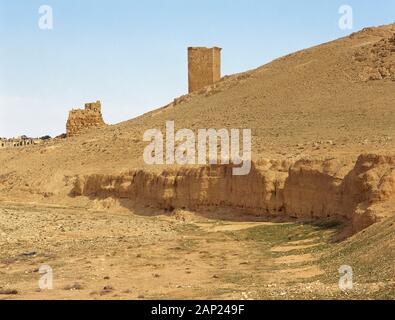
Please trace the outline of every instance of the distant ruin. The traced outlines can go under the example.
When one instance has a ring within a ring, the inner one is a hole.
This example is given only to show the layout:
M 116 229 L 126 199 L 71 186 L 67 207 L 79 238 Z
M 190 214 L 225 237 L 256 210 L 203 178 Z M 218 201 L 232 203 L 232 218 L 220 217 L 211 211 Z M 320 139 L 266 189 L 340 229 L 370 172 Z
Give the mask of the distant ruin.
M 36 145 L 40 144 L 44 142 L 46 137 L 40 138 L 32 138 L 25 136 L 19 136 L 21 137 L 12 138 L 6 139 L 8 138 L 0 138 L 0 148 L 8 148 L 23 147 L 32 145 Z
M 188 47 L 188 69 L 189 93 L 197 91 L 205 87 L 213 84 L 221 79 L 221 48 L 217 47 L 212 48 L 198 47 Z
M 106 125 L 102 116 L 101 109 L 101 103 L 102 102 L 98 101 L 94 103 L 89 103 L 85 104 L 85 109 L 74 109 L 70 111 L 68 120 L 66 126 L 67 137 L 70 137 L 78 135 L 92 127 L 98 127 Z

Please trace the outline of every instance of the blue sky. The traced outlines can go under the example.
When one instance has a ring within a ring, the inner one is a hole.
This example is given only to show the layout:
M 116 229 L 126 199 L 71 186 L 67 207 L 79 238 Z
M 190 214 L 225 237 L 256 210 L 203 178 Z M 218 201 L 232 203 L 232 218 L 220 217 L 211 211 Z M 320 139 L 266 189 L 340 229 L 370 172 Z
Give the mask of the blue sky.
M 129 119 L 166 104 L 174 98 L 187 92 L 187 46 L 222 46 L 223 75 L 244 71 L 257 67 L 285 54 L 338 38 L 367 26 L 387 24 L 395 21 L 395 1 L 391 0 L 266 0 L 40 0 L 0 0 L 0 137 L 26 134 L 31 136 L 56 135 L 64 132 L 68 111 L 73 107 L 82 107 L 85 102 L 101 100 L 103 104 L 103 112 L 106 122 L 115 123 Z M 54 30 L 42 30 L 37 26 L 40 15 L 38 10 L 41 5 L 49 5 L 53 8 Z M 339 7 L 346 4 L 353 8 L 354 18 L 354 30 L 341 30 L 337 24 L 340 18 Z

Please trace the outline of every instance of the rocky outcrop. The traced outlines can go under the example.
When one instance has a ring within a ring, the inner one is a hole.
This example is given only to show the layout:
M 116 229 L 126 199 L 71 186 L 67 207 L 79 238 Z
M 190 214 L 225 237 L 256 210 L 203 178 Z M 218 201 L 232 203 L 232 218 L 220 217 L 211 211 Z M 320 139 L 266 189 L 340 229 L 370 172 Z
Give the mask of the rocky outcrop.
M 105 124 L 102 117 L 101 108 L 101 102 L 97 101 L 96 103 L 91 103 L 85 104 L 85 110 L 79 109 L 74 109 L 70 111 L 68 120 L 66 126 L 67 133 L 67 137 L 78 135 L 90 128 L 104 126 Z
M 142 170 L 133 171 L 118 175 L 96 175 L 78 176 L 71 195 L 83 195 L 95 198 L 103 198 L 113 197 L 122 199 L 130 199 L 143 204 L 153 205 L 165 209 L 182 208 L 197 209 L 205 207 L 227 207 L 258 214 L 264 213 L 266 214 L 283 212 L 283 196 L 282 191 L 283 187 L 281 183 L 287 174 L 285 168 L 284 172 L 271 170 L 267 171 L 263 168 L 254 166 L 248 176 L 232 176 L 233 166 L 207 166 L 195 168 L 182 168 L 178 170 L 166 170 L 159 174 Z M 270 168 L 273 168 L 273 164 L 269 164 Z
M 341 165 L 334 160 L 321 162 L 311 161 L 298 161 L 291 169 L 284 188 L 285 205 L 287 213 L 291 216 L 299 218 L 312 218 L 343 217 L 353 222 L 354 231 L 359 231 L 377 221 L 381 214 L 376 209 L 377 205 L 391 200 L 395 195 L 395 157 L 366 154 L 359 157 L 353 169 L 344 176 L 338 174 L 341 170 Z
M 71 194 L 75 196 L 87 196 L 93 199 L 103 199 L 110 198 L 127 199 L 140 204 L 149 205 L 164 209 L 186 208 L 192 210 L 207 208 L 226 208 L 249 214 L 307 219 L 317 219 L 331 217 L 343 218 L 353 222 L 354 232 L 360 231 L 380 218 L 375 212 L 376 205 L 393 199 L 395 194 L 395 157 L 372 155 L 361 155 L 352 170 L 345 174 L 341 164 L 334 160 L 320 161 L 299 161 L 293 164 L 276 161 L 265 161 L 254 165 L 249 176 L 232 176 L 232 166 L 208 166 L 196 168 L 185 168 L 164 171 L 160 174 L 141 170 L 133 171 L 117 175 L 85 175 L 77 178 Z
M 390 33 L 385 35 L 385 37 L 377 42 L 372 46 L 371 44 L 364 46 L 357 51 L 354 56 L 354 59 L 358 64 L 361 69 L 359 76 L 362 81 L 379 80 L 386 80 L 384 79 L 395 81 L 395 26 Z

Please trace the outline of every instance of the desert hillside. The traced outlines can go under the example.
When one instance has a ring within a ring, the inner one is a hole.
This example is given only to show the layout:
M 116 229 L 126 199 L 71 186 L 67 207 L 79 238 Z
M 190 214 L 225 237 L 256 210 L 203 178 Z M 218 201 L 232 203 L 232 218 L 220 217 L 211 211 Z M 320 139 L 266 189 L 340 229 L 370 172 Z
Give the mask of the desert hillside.
M 285 56 L 254 70 L 224 77 L 218 82 L 197 92 L 177 98 L 168 105 L 136 118 L 114 125 L 92 128 L 83 134 L 49 140 L 37 145 L 0 149 L 0 295 L 5 297 L 41 299 L 50 298 L 114 299 L 179 298 L 233 299 L 336 298 L 394 298 L 395 142 L 395 24 L 385 26 L 365 29 L 344 38 Z M 232 175 L 232 165 L 177 166 L 173 165 L 149 166 L 143 162 L 143 152 L 148 143 L 143 141 L 144 131 L 155 128 L 164 131 L 166 121 L 174 121 L 177 129 L 251 129 L 253 161 L 250 173 L 244 176 Z M 51 291 L 37 290 L 38 265 L 51 265 L 56 272 L 56 289 Z M 351 265 L 356 273 L 354 291 L 344 293 L 339 288 L 339 268 L 343 265 Z M 82 126 L 93 121 L 102 124 L 100 103 L 92 103 Z M 75 111 L 67 126 L 72 127 L 83 111 Z M 112 106 L 102 105 L 103 113 Z
M 366 29 L 341 39 L 283 57 L 257 69 L 240 74 L 224 77 L 220 82 L 199 92 L 178 98 L 169 105 L 137 118 L 119 124 L 92 130 L 83 135 L 49 142 L 43 145 L 0 150 L 0 183 L 1 197 L 8 200 L 42 200 L 46 202 L 68 202 L 81 179 L 76 177 L 95 174 L 116 175 L 133 170 L 158 171 L 170 169 L 159 166 L 146 166 L 143 161 L 143 151 L 147 144 L 143 139 L 144 131 L 153 128 L 163 129 L 167 120 L 175 120 L 176 129 L 185 128 L 196 130 L 203 128 L 248 128 L 252 130 L 253 156 L 256 166 L 273 172 L 265 181 L 270 181 L 289 196 L 299 183 L 295 180 L 284 187 L 289 171 L 296 162 L 299 167 L 301 161 L 313 161 L 303 166 L 320 167 L 319 171 L 332 177 L 334 185 L 341 184 L 336 180 L 345 178 L 354 168 L 358 157 L 362 154 L 381 154 L 389 157 L 377 161 L 388 170 L 380 174 L 381 179 L 393 166 L 395 119 L 393 105 L 395 98 L 395 24 L 386 26 Z M 270 204 L 257 207 L 271 213 L 272 209 L 281 212 L 287 211 L 287 202 L 294 202 L 290 207 L 302 215 L 331 215 L 340 208 L 323 209 L 317 214 L 317 204 L 304 210 L 292 199 L 288 201 L 275 190 L 277 199 L 270 195 Z M 349 200 L 344 202 L 359 203 L 367 199 Z M 271 194 L 273 187 L 266 187 L 266 194 Z M 347 211 L 355 209 L 355 205 L 347 205 Z M 332 191 L 336 200 L 339 190 Z M 324 201 L 333 202 L 331 196 Z M 167 206 L 173 207 L 171 199 Z M 239 207 L 247 205 L 244 200 Z M 328 160 L 330 169 L 326 170 Z M 111 192 L 105 196 L 112 197 Z

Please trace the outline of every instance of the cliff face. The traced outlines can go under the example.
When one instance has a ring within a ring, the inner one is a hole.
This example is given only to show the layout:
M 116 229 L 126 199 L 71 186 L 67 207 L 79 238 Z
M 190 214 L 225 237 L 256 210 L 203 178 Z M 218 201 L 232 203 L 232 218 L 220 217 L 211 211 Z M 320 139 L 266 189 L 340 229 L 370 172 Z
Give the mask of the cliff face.
M 186 208 L 192 210 L 207 208 L 226 208 L 249 214 L 309 219 L 332 217 L 340 217 L 352 221 L 355 233 L 377 221 L 381 214 L 377 206 L 394 199 L 395 189 L 395 157 L 372 155 L 362 155 L 349 173 L 342 177 L 339 176 L 339 164 L 334 161 L 299 161 L 292 165 L 285 162 L 268 162 L 254 165 L 250 175 L 240 177 L 232 176 L 232 166 L 216 166 L 164 171 L 160 174 L 140 170 L 116 175 L 85 175 L 77 178 L 71 194 L 75 196 L 85 196 L 102 199 L 108 198 L 127 199 L 140 204 L 149 205 L 164 209 Z
M 70 111 L 68 120 L 66 125 L 67 135 L 69 137 L 77 135 L 88 129 L 93 127 L 97 127 L 105 125 L 102 117 L 101 108 L 101 104 L 99 100 L 95 103 L 91 103 L 85 104 L 85 110 L 79 109 Z

